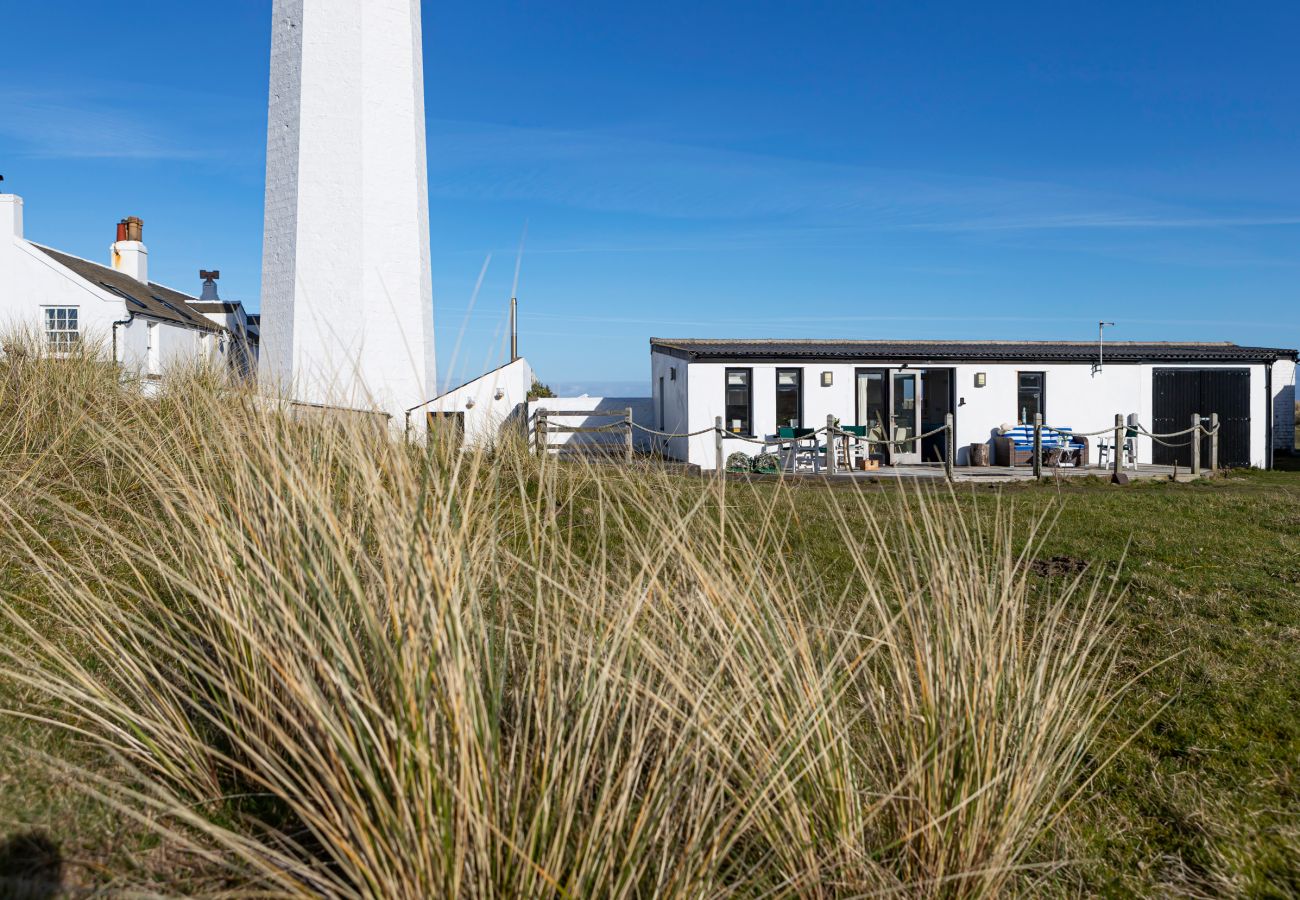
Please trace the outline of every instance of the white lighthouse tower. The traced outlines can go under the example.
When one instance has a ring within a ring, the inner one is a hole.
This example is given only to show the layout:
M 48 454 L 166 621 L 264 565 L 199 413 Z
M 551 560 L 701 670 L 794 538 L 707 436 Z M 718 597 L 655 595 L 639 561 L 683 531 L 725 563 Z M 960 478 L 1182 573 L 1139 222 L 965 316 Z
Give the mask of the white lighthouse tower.
M 260 377 L 263 384 L 303 402 L 384 410 L 401 422 L 402 412 L 434 396 L 435 377 L 420 0 L 273 0 L 273 17 L 262 292 Z

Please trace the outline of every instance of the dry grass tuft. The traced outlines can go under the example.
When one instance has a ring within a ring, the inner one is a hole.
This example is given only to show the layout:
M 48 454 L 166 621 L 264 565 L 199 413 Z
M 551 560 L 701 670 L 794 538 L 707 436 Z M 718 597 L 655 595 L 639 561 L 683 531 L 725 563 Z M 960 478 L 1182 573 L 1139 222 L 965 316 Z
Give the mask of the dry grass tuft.
M 113 754 L 127 776 L 110 779 L 79 770 L 80 782 L 225 875 L 238 892 L 347 897 L 520 896 L 981 896 L 1026 889 L 1051 864 L 1040 838 L 1094 769 L 1088 753 L 1107 704 L 1113 654 L 1101 642 L 1113 604 L 1094 576 L 1070 582 L 1043 603 L 1030 600 L 1028 566 L 1038 544 L 1013 552 L 1015 521 L 1000 509 L 964 514 L 942 496 L 900 497 L 896 515 L 881 520 L 863 503 L 864 534 L 841 522 L 853 566 L 824 572 L 785 552 L 797 513 L 790 495 L 676 479 L 655 472 L 541 463 L 514 445 L 468 454 L 428 453 L 383 439 L 354 422 L 295 421 L 264 401 L 179 373 L 151 400 L 90 359 L 0 361 L 0 460 L 4 550 L 29 569 L 28 588 L 6 600 L 0 676 L 37 698 L 17 714 L 46 716 Z

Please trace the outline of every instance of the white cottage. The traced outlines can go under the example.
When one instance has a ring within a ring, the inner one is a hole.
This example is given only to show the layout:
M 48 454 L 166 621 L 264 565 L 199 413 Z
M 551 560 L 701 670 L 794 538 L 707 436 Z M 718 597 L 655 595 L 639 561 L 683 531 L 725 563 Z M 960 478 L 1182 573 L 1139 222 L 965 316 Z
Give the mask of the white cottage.
M 201 308 L 199 299 L 148 280 L 148 250 L 142 239 L 143 222 L 132 216 L 117 223 L 116 238 L 110 247 L 110 265 L 101 265 L 25 239 L 22 197 L 0 193 L 0 329 L 9 332 L 34 330 L 41 334 L 52 352 L 61 352 L 83 341 L 97 342 L 114 361 L 147 376 L 161 374 L 168 366 L 204 360 L 230 367 L 237 376 L 251 371 L 248 361 L 257 359 L 256 317 L 248 317 L 238 304 L 221 304 L 222 310 Z M 239 325 L 226 321 L 231 313 Z
M 899 441 L 926 433 L 953 415 L 958 465 L 967 465 L 972 444 L 988 444 L 995 462 L 999 434 L 1042 413 L 1045 424 L 1087 433 L 1112 427 L 1117 413 L 1132 417 L 1157 435 L 1186 429 L 1193 413 L 1220 416 L 1220 458 L 1222 465 L 1271 467 L 1275 448 L 1290 449 L 1293 441 L 1296 351 L 1221 343 L 1104 343 L 1091 342 L 728 340 L 651 338 L 651 379 L 658 429 L 676 434 L 709 429 L 720 416 L 728 433 L 774 441 L 780 427 L 824 427 L 828 415 Z M 668 456 L 712 469 L 716 458 L 713 433 L 661 440 L 661 450 Z M 883 464 L 941 461 L 945 445 L 941 435 L 880 452 Z M 1191 448 L 1166 447 L 1140 435 L 1136 442 L 1138 463 L 1188 466 Z M 724 442 L 724 454 L 762 452 L 762 445 L 733 438 Z

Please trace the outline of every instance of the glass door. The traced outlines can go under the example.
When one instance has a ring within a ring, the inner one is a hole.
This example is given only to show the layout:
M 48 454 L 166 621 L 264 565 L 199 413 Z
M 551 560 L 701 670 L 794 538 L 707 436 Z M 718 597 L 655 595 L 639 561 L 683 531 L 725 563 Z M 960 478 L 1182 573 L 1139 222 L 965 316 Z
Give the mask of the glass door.
M 905 443 L 890 445 L 890 464 L 920 463 L 921 459 L 920 443 L 916 438 L 920 433 L 919 372 L 914 370 L 890 370 L 890 414 L 889 423 L 891 440 Z
M 888 370 L 880 369 L 857 369 L 855 374 L 856 416 L 856 424 L 865 429 L 864 435 L 874 440 L 882 441 L 887 438 L 888 428 L 887 386 Z M 889 460 L 886 448 L 881 444 L 867 444 L 867 453 L 884 461 Z

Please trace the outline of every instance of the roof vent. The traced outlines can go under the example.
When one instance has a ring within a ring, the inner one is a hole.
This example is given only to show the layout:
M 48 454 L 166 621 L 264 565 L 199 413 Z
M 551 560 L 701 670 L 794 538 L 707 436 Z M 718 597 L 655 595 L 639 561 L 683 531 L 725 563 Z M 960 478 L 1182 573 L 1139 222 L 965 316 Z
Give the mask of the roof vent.
M 199 299 L 203 302 L 217 303 L 221 302 L 218 292 L 216 282 L 220 277 L 220 270 L 200 270 L 199 276 L 202 280 L 202 291 Z

